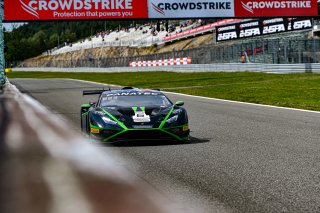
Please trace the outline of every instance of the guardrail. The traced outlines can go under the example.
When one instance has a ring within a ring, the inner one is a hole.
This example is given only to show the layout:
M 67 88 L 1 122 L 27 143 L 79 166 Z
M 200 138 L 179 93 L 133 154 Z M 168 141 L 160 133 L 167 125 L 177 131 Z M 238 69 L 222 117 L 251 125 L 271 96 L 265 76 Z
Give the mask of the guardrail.
M 159 195 L 154 193 L 143 184 L 135 179 L 127 170 L 122 167 L 120 157 L 115 157 L 105 149 L 101 150 L 91 144 L 84 138 L 77 134 L 61 119 L 56 117 L 45 108 L 28 96 L 20 93 L 13 85 L 7 82 L 0 96 L 0 178 L 0 208 L 2 213 L 11 213 L 30 212 L 34 213 L 53 212 L 57 213 L 74 212 L 82 213 L 109 212 L 134 212 L 145 213 L 176 212 L 175 210 L 169 211 L 165 209 L 168 205 L 158 200 L 163 200 Z
M 152 67 L 117 67 L 105 68 L 83 67 L 68 68 L 46 67 L 24 68 L 13 68 L 13 71 L 44 71 L 48 72 L 52 71 L 57 72 L 120 72 L 155 71 L 185 72 L 243 72 L 247 71 L 254 72 L 279 73 L 320 73 L 320 63 L 292 64 L 266 64 L 244 63 L 226 63 L 224 64 L 200 64 L 178 65 L 174 66 Z

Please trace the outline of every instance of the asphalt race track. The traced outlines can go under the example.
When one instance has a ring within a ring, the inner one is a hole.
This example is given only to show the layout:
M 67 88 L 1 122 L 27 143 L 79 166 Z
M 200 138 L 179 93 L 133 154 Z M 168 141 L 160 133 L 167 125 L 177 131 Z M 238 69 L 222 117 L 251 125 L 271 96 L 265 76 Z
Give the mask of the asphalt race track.
M 161 143 L 148 142 L 101 146 L 101 149 L 111 149 L 122 154 L 127 161 L 126 167 L 134 172 L 143 180 L 165 195 L 175 203 L 186 203 L 191 206 L 190 212 L 320 212 L 320 113 L 292 110 L 238 103 L 169 94 L 168 96 L 174 101 L 180 100 L 184 102 L 189 114 L 192 139 L 189 144 Z M 80 104 L 95 100 L 93 96 L 82 97 L 82 90 L 97 88 L 101 89 L 101 85 L 77 81 L 56 79 L 47 80 L 19 79 L 10 79 L 21 91 L 27 93 L 58 114 L 70 121 L 70 127 L 79 130 L 79 116 Z

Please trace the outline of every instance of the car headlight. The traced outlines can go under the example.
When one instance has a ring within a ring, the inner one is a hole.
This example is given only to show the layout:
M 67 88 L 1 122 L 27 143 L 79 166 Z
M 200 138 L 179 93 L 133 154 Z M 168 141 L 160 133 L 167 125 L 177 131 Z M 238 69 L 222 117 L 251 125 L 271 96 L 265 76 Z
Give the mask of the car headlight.
M 102 119 L 105 123 L 106 124 L 113 125 L 117 125 L 117 122 L 113 120 L 106 116 L 103 116 Z
M 179 114 L 183 111 L 180 109 L 177 109 L 173 110 L 172 114 Z
M 91 122 L 92 124 L 101 128 L 106 128 L 108 126 L 119 127 L 118 123 L 112 119 L 107 115 L 100 112 L 96 112 L 92 114 L 91 115 Z
M 172 117 L 166 121 L 169 125 L 170 124 L 176 122 L 178 119 L 178 115 L 176 115 Z

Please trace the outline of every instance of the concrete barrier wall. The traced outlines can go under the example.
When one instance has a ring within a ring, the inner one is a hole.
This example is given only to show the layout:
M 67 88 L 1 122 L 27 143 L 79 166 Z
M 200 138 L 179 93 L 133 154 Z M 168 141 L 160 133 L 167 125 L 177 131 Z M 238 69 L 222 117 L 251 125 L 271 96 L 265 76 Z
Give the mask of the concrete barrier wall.
M 118 67 L 106 68 L 84 67 L 66 68 L 46 67 L 24 68 L 13 68 L 13 71 L 41 71 L 64 72 L 120 72 L 155 71 L 185 72 L 239 72 L 248 71 L 255 72 L 278 73 L 320 73 L 320 64 L 316 63 L 310 64 L 272 64 L 238 63 L 227 63 L 223 64 L 202 64 L 180 65 L 175 66 L 153 67 Z

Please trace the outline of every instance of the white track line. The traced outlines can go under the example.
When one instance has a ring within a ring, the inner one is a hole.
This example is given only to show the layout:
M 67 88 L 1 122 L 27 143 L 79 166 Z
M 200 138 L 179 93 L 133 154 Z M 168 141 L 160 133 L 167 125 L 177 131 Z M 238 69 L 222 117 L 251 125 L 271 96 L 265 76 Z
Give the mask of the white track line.
M 276 106 L 261 104 L 252 103 L 236 101 L 221 99 L 207 97 L 199 96 L 184 94 L 180 93 L 170 92 L 163 91 L 164 93 L 182 96 L 196 98 L 208 100 L 218 101 L 228 103 L 239 104 L 252 106 L 256 106 L 270 108 L 278 109 L 295 111 L 302 112 L 313 113 L 320 114 L 320 112 L 318 111 L 307 110 L 301 109 L 292 108 Z M 117 85 L 107 84 L 94 82 L 90 81 L 74 79 L 66 79 L 68 80 L 72 80 L 87 83 L 97 84 L 105 86 L 108 86 L 121 87 L 123 86 Z
M 222 99 L 212 98 L 200 96 L 191 95 L 179 93 L 171 92 L 165 92 L 165 93 L 177 95 L 189 97 L 198 98 L 207 100 L 211 100 L 223 102 L 230 103 L 246 105 L 253 106 L 265 107 L 268 108 L 281 109 L 295 111 L 304 112 L 320 114 L 320 112 L 318 111 L 307 110 L 301 109 L 292 108 L 276 106 L 260 104 L 244 102 L 228 100 Z

